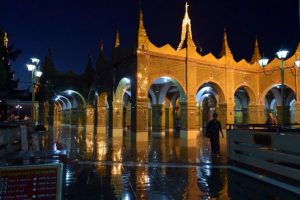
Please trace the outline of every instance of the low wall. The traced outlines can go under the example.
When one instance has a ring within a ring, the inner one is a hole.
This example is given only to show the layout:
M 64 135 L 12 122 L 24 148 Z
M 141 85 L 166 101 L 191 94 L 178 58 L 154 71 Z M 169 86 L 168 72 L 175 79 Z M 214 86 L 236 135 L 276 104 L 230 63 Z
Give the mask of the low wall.
M 300 132 L 298 136 L 298 134 L 285 132 L 284 134 L 275 132 L 267 132 L 256 130 L 228 130 L 227 133 L 228 155 L 229 159 L 235 161 L 268 171 L 277 174 L 293 179 L 300 180 Z

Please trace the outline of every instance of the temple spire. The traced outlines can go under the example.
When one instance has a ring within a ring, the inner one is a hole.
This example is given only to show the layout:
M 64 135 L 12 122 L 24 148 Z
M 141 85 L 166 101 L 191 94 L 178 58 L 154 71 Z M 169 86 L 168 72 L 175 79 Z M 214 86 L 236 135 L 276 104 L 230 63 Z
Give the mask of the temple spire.
M 116 32 L 115 41 L 115 46 L 113 47 L 118 48 L 120 45 L 120 40 L 119 35 L 119 31 L 117 28 Z
M 104 44 L 103 40 L 101 40 L 100 45 L 100 53 L 102 53 L 103 55 L 104 51 Z
M 5 32 L 4 37 L 4 41 L 3 39 L 4 43 L 4 47 L 7 48 L 8 48 L 8 39 L 7 32 Z
M 104 46 L 103 41 L 102 39 L 99 46 L 99 53 L 98 57 L 96 61 L 96 67 L 95 65 L 96 71 L 100 72 L 105 66 L 104 50 Z
M 223 56 L 232 56 L 231 49 L 230 51 L 229 45 L 227 40 L 227 36 L 226 29 L 224 29 L 224 34 L 222 48 L 220 54 L 221 58 Z
M 254 50 L 253 52 L 250 63 L 252 64 L 256 62 L 259 62 L 257 61 L 262 58 L 261 57 L 259 50 L 259 46 L 257 37 L 256 35 L 255 42 Z
M 192 44 L 195 48 L 195 44 L 191 41 L 193 41 L 192 39 L 191 22 L 190 18 L 188 14 L 188 8 L 189 6 L 187 2 L 186 1 L 185 8 L 185 13 L 184 18 L 182 24 L 181 40 L 178 46 L 177 51 L 178 51 L 183 48 L 184 43 L 189 39 L 192 43 Z
M 146 50 L 148 49 L 149 41 L 144 25 L 143 18 L 143 13 L 140 7 L 139 12 L 139 20 L 138 25 L 137 38 L 136 42 L 138 42 L 133 46 L 138 49 Z
M 92 57 L 90 53 L 88 56 L 88 62 L 85 69 L 84 74 L 85 75 L 90 78 L 93 76 L 95 70 L 94 69 L 92 66 Z
M 146 31 L 144 27 L 143 17 L 143 13 L 141 9 L 139 11 L 139 24 L 138 33 L 139 37 L 142 36 L 146 36 L 147 38 L 147 34 Z

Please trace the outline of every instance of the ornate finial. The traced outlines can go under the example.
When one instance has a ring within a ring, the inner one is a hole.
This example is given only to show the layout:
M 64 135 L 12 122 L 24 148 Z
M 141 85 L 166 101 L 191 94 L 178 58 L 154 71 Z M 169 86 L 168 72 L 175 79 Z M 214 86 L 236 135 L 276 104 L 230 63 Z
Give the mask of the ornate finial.
M 232 55 L 231 51 L 229 47 L 229 45 L 227 39 L 227 35 L 226 28 L 224 28 L 224 31 L 223 42 L 221 51 L 220 56 L 225 56 L 223 55 L 227 56 Z
M 189 6 L 187 2 L 186 1 L 185 8 L 186 8 L 185 13 L 188 13 L 188 6 Z
M 143 36 L 147 36 L 146 31 L 144 27 L 143 18 L 143 13 L 141 9 L 139 11 L 139 35 Z
M 188 8 L 189 6 L 187 2 L 186 1 L 185 8 L 185 13 L 184 18 L 182 23 L 182 27 L 181 40 L 178 46 L 177 51 L 181 49 L 182 49 L 182 47 L 184 43 L 186 38 L 189 36 L 192 42 L 192 36 L 191 25 L 191 21 L 188 14 Z M 196 48 L 194 44 L 192 45 Z
M 115 48 L 119 47 L 120 45 L 119 32 L 118 28 L 116 31 L 115 44 Z
M 104 44 L 103 40 L 101 40 L 100 45 L 100 52 L 103 53 L 104 49 Z
M 253 63 L 258 62 L 258 61 L 261 57 L 259 50 L 259 48 L 257 36 L 256 36 L 255 40 L 255 44 L 253 52 L 250 63 L 252 64 Z
M 4 47 L 7 48 L 8 48 L 8 39 L 7 32 L 5 32 L 4 37 Z

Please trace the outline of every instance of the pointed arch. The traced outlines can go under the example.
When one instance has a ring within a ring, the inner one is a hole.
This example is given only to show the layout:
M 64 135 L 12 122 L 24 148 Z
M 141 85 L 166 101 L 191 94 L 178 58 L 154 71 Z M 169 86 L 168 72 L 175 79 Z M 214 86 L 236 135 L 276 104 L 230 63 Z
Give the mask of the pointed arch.
M 264 100 L 268 92 L 273 88 L 277 86 L 279 86 L 282 84 L 274 84 L 270 85 L 266 87 L 265 88 L 260 95 L 259 99 L 260 103 L 264 102 Z M 285 85 L 286 87 L 291 89 L 293 93 L 295 93 L 296 95 L 295 89 L 294 87 L 290 85 L 285 83 Z
M 117 102 L 123 102 L 123 98 L 125 93 L 131 86 L 131 82 L 129 78 L 128 78 L 125 77 L 120 80 L 116 89 L 115 96 Z
M 194 94 L 197 94 L 202 87 L 206 84 L 210 84 L 215 90 L 218 95 L 217 98 L 219 99 L 216 99 L 219 104 L 223 104 L 226 103 L 225 93 L 223 87 L 221 87 L 221 85 L 216 81 L 205 81 L 201 82 L 196 88 L 195 87 Z
M 178 89 L 179 91 L 180 101 L 182 102 L 186 102 L 187 98 L 186 96 L 186 92 L 184 88 L 182 86 L 181 82 L 176 79 L 175 77 L 171 76 L 167 75 L 169 76 L 161 76 L 154 78 L 150 78 L 152 79 L 148 82 L 152 83 L 148 85 L 147 91 L 149 91 L 149 90 L 155 81 L 156 80 L 161 78 L 165 78 L 169 80 L 168 81 L 173 83 Z
M 155 94 L 151 88 L 150 88 L 148 92 L 150 96 L 151 102 L 148 103 L 157 104 L 157 100 Z
M 234 93 L 234 95 L 237 91 L 237 90 L 241 88 L 245 90 L 246 91 L 249 98 L 249 102 L 250 106 L 252 104 L 257 104 L 257 96 L 254 91 L 255 91 L 251 86 L 243 84 L 239 85 L 235 88 Z

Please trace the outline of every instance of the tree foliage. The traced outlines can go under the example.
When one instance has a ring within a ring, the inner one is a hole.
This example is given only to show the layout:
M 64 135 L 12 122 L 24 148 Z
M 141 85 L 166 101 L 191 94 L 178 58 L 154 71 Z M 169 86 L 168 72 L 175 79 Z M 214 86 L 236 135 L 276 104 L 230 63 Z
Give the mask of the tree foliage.
M 20 50 L 14 50 L 14 46 L 13 45 L 9 45 L 7 48 L 4 43 L 5 30 L 0 28 L 0 89 L 6 91 L 13 90 L 17 86 L 18 80 L 17 81 L 13 80 L 13 73 L 11 63 L 11 61 L 15 60 L 17 57 L 21 52 Z

